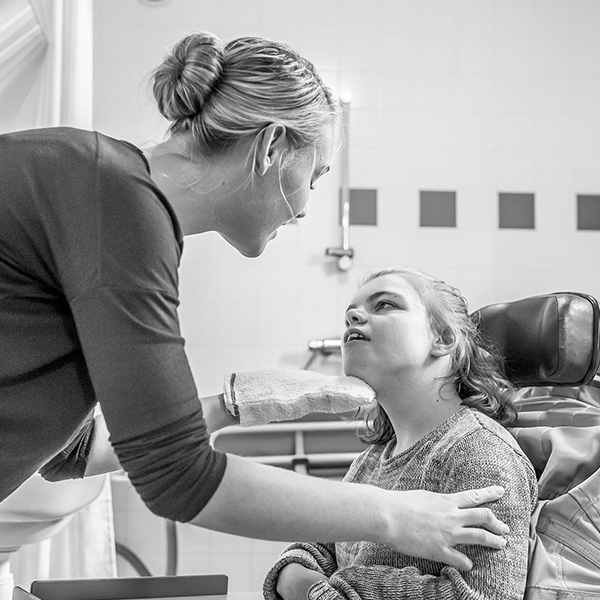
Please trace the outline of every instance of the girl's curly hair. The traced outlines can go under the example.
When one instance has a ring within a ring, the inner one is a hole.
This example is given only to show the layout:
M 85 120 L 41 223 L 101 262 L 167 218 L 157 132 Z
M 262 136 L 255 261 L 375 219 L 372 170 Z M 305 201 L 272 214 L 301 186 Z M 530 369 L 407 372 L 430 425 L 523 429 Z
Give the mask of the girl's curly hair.
M 418 293 L 427 311 L 432 331 L 446 343 L 453 344 L 451 356 L 451 370 L 447 383 L 454 385 L 464 405 L 478 410 L 506 426 L 516 418 L 516 411 L 513 401 L 516 391 L 513 385 L 506 379 L 502 360 L 484 340 L 474 319 L 469 315 L 467 301 L 456 288 L 419 270 L 408 267 L 390 267 L 369 273 L 363 279 L 361 286 L 378 277 L 386 275 L 398 275 L 407 280 Z M 385 410 L 376 403 L 361 411 L 366 423 L 360 437 L 367 443 L 384 444 L 395 436 L 393 428 Z

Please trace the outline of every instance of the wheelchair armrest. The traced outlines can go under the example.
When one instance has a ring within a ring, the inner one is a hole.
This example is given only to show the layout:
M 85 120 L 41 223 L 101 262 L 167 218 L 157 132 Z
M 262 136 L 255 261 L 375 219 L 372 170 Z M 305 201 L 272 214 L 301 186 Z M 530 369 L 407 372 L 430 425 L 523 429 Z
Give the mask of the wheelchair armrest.
M 597 300 L 591 295 L 572 292 L 559 292 L 527 298 L 511 302 L 488 305 L 476 311 L 472 316 L 477 323 L 484 339 L 493 346 L 504 360 L 506 375 L 516 387 L 543 386 L 576 386 L 587 385 L 597 373 L 600 365 L 599 324 L 599 309 Z

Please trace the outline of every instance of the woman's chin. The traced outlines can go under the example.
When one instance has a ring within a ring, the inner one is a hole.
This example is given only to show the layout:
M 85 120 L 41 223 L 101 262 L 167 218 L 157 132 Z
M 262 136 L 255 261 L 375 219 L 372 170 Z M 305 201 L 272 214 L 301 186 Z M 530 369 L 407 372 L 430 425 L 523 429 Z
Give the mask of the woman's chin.
M 264 248 L 260 249 L 255 249 L 237 248 L 241 255 L 242 254 L 244 257 L 249 258 L 256 258 L 260 256 L 264 251 Z
M 233 240 L 224 236 L 221 236 L 241 254 L 245 257 L 250 258 L 256 258 L 263 254 L 269 241 L 275 236 L 267 239 L 259 240 L 243 241 Z
M 246 252 L 240 251 L 243 255 L 250 258 L 254 258 L 258 257 L 263 254 L 269 242 L 277 236 L 278 232 L 276 229 L 267 239 L 263 239 L 256 242 L 246 249 Z

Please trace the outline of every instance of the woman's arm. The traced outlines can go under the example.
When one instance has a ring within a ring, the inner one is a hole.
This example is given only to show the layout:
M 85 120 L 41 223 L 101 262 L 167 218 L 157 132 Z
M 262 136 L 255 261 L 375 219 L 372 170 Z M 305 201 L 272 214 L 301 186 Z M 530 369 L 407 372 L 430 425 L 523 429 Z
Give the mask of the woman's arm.
M 427 557 L 468 571 L 472 566 L 470 559 L 454 547 L 459 544 L 482 544 L 495 548 L 504 548 L 505 540 L 499 534 L 507 532 L 505 527 L 488 508 L 467 508 L 498 499 L 501 488 L 490 488 L 443 495 L 422 491 L 397 492 L 366 485 L 330 481 L 260 464 L 229 454 L 227 466 L 221 483 L 203 510 L 189 522 L 202 527 L 249 537 L 274 540 L 299 540 L 324 539 L 332 541 L 366 540 L 384 544 L 400 552 L 419 557 Z M 491 531 L 472 528 L 479 525 L 486 527 Z
M 224 478 L 210 502 L 190 523 L 206 528 L 259 538 L 286 541 L 319 539 L 336 540 L 370 540 L 386 544 L 405 553 L 447 563 L 466 570 L 472 567 L 471 560 L 454 547 L 460 544 L 479 544 L 494 548 L 503 548 L 505 527 L 488 508 L 473 508 L 497 499 L 503 494 L 500 487 L 443 495 L 422 491 L 390 492 L 369 486 L 336 482 L 304 476 L 229 455 Z M 96 474 L 98 468 L 113 470 L 121 468 L 108 441 L 108 432 L 103 418 L 99 416 L 96 424 L 98 428 L 86 476 Z M 201 399 L 209 431 L 214 431 L 234 421 L 223 408 L 219 395 Z M 484 526 L 490 531 L 473 527 Z
M 93 439 L 85 470 L 85 477 L 116 471 L 122 468 L 109 441 L 109 433 L 102 413 L 94 417 L 95 423 Z M 223 398 L 221 394 L 200 398 L 208 433 L 212 433 L 228 426 L 237 425 L 237 420 L 224 409 Z
M 94 416 L 94 435 L 85 470 L 85 477 L 101 474 L 113 472 L 121 469 L 121 466 L 109 440 L 109 434 L 104 417 L 101 413 Z
M 225 477 L 211 501 L 191 523 L 204 527 L 263 539 L 284 540 L 310 539 L 349 540 L 365 539 L 387 543 L 405 553 L 441 561 L 467 570 L 473 567 L 470 559 L 453 547 L 459 544 L 479 544 L 494 548 L 502 548 L 505 528 L 487 508 L 473 508 L 501 497 L 501 489 L 491 488 L 444 495 L 421 491 L 407 492 L 387 492 L 374 488 L 303 477 L 274 467 L 268 467 L 229 455 Z M 102 416 L 96 416 L 96 433 L 85 476 L 121 469 L 108 438 L 108 432 Z M 201 399 L 209 432 L 215 431 L 236 421 L 224 410 L 220 394 Z M 474 529 L 473 526 L 483 526 L 490 530 Z

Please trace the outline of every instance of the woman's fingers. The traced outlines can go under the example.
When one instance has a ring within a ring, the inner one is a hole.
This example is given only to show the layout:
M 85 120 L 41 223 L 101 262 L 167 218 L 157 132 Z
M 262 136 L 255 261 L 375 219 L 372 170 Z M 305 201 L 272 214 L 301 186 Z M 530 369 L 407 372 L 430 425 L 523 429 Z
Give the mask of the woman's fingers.
M 480 545 L 495 549 L 502 549 L 507 544 L 502 535 L 508 533 L 509 528 L 495 516 L 490 509 L 482 507 L 473 507 L 480 504 L 494 501 L 503 496 L 504 490 L 500 487 L 492 487 L 451 494 L 441 494 L 418 490 L 403 492 L 395 492 L 395 508 L 401 510 L 401 515 L 387 522 L 401 526 L 401 532 L 392 530 L 388 545 L 399 552 L 447 564 L 461 570 L 469 570 L 473 567 L 471 560 L 455 548 L 459 545 Z
M 506 539 L 498 535 L 493 534 L 484 529 L 476 528 L 470 528 L 464 527 L 453 535 L 455 544 L 478 545 L 500 550 L 504 548 L 507 543 Z M 460 570 L 467 571 L 471 570 L 473 566 L 472 561 L 465 555 L 453 547 L 445 549 L 445 557 L 441 561 Z
M 450 496 L 461 510 L 461 515 L 464 526 L 482 526 L 491 532 L 500 535 L 507 534 L 509 530 L 508 526 L 501 521 L 488 508 L 471 508 L 490 502 L 497 500 L 503 496 L 505 490 L 500 486 L 489 487 L 465 491 L 452 494 Z M 491 543 L 481 543 L 484 545 L 497 548 L 498 541 L 497 537 L 487 537 L 486 535 L 485 539 L 489 539 Z M 462 542 L 465 543 L 480 543 L 478 542 Z
M 460 509 L 459 513 L 460 519 L 460 524 L 452 533 L 451 547 L 444 549 L 445 557 L 444 562 L 460 570 L 468 571 L 472 569 L 473 563 L 467 556 L 456 550 L 455 545 L 479 545 L 500 550 L 506 546 L 506 539 L 501 535 L 509 533 L 509 527 L 497 518 L 489 508 L 469 508 L 499 499 L 504 493 L 504 489 L 497 486 L 452 494 L 450 496 Z
M 500 535 L 504 535 L 510 532 L 509 527 L 497 518 L 490 509 L 484 508 L 470 508 L 468 509 L 461 509 L 460 517 L 463 527 L 469 527 L 480 526 L 484 527 L 491 532 Z
M 500 535 L 488 531 L 479 527 L 472 527 L 464 525 L 454 533 L 454 540 L 456 544 L 480 545 L 496 549 L 503 549 L 506 545 L 506 539 Z M 508 527 L 494 517 L 495 520 L 506 529 L 506 533 L 508 533 Z M 479 522 L 480 518 L 475 520 Z
M 473 567 L 473 563 L 468 557 L 457 550 L 453 548 L 448 548 L 450 549 L 445 550 L 445 555 L 442 555 L 440 561 L 462 571 L 470 571 Z
M 476 489 L 459 492 L 450 495 L 453 499 L 459 508 L 469 508 L 497 500 L 504 495 L 504 488 L 500 486 L 491 486 L 489 487 Z

